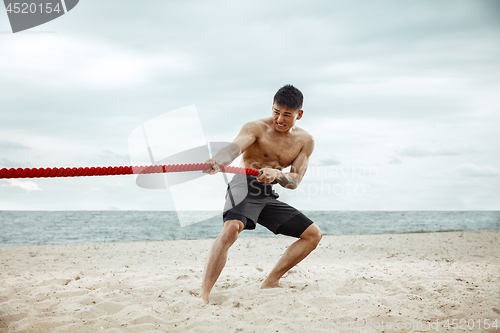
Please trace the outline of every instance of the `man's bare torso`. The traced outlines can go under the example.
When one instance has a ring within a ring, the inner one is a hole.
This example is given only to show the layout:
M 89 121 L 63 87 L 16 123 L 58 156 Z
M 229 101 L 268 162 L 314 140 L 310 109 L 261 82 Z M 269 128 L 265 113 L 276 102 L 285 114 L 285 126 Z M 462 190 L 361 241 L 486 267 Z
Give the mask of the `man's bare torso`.
M 241 166 L 246 168 L 259 169 L 267 167 L 278 169 L 283 169 L 291 165 L 302 149 L 308 140 L 312 138 L 309 133 L 299 127 L 295 126 L 289 131 L 285 133 L 279 133 L 274 129 L 273 118 L 265 118 L 252 122 L 252 125 L 257 127 L 257 133 L 259 133 L 255 142 L 245 150 L 242 157 Z

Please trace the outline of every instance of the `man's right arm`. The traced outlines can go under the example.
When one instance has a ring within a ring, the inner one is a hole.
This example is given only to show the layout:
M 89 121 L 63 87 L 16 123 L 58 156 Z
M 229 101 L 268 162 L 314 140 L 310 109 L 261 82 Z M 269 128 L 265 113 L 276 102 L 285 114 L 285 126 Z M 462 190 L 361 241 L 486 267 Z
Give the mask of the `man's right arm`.
M 229 165 L 249 147 L 256 141 L 258 134 L 258 123 L 254 121 L 245 124 L 240 131 L 238 135 L 231 144 L 223 148 L 215 155 L 210 159 L 206 162 L 212 164 L 212 169 L 205 171 L 211 174 L 216 174 L 219 170 L 219 166 L 224 165 Z

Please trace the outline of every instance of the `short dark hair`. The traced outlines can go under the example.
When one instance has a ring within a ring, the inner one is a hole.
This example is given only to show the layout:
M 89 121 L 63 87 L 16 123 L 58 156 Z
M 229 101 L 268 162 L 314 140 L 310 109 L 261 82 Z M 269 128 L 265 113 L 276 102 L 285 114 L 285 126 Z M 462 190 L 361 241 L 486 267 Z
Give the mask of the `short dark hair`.
M 286 107 L 290 109 L 299 110 L 302 108 L 303 102 L 303 94 L 295 86 L 288 84 L 278 90 L 274 97 L 274 101 L 277 105 Z

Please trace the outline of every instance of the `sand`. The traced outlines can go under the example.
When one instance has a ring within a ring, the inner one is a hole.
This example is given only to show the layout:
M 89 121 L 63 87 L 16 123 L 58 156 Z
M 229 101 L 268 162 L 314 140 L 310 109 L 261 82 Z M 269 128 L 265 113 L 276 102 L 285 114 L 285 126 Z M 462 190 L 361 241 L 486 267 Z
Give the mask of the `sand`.
M 284 276 L 282 289 L 260 290 L 260 285 L 281 254 L 294 240 L 290 238 L 240 238 L 230 250 L 228 262 L 212 292 L 210 305 L 206 305 L 198 298 L 205 259 L 213 240 L 188 240 L 160 242 L 113 243 L 5 248 L 0 248 L 0 332 L 301 332 L 413 332 L 446 331 L 446 321 L 456 319 L 457 327 L 474 327 L 474 332 L 499 332 L 493 328 L 485 329 L 484 325 L 500 322 L 500 231 L 368 235 L 324 236 L 319 246 L 311 255 Z

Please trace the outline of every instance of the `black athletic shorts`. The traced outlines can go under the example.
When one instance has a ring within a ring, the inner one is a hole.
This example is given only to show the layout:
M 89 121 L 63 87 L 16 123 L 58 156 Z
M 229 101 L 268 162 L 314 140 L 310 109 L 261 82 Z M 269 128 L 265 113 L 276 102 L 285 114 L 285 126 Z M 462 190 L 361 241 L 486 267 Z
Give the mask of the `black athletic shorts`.
M 244 229 L 255 229 L 257 223 L 261 224 L 276 234 L 281 234 L 298 238 L 313 222 L 298 210 L 285 203 L 278 200 L 279 195 L 273 190 L 271 185 L 257 181 L 255 176 L 235 175 L 228 185 L 224 210 L 223 217 L 224 222 L 230 220 L 240 220 L 244 225 Z

